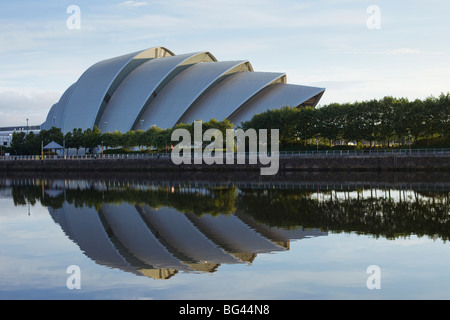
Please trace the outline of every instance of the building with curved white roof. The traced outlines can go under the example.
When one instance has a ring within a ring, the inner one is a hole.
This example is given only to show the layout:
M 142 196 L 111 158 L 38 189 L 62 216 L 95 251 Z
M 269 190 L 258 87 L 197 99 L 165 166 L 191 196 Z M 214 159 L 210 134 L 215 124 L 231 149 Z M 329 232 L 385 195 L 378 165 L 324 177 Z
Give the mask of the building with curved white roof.
M 192 273 L 215 272 L 220 265 L 228 265 L 250 263 L 260 254 L 279 252 L 289 250 L 289 243 L 293 240 L 314 236 L 323 236 L 327 234 L 318 230 L 304 230 L 300 228 L 291 230 L 270 226 L 241 213 L 213 215 L 207 214 L 200 215 L 182 212 L 174 208 L 163 206 L 156 209 L 147 204 L 135 205 L 125 202 L 118 204 L 103 203 L 99 208 L 65 202 L 58 208 L 47 207 L 51 217 L 61 228 L 67 237 L 76 244 L 85 255 L 100 265 L 118 269 L 138 275 L 142 275 L 158 278 L 169 278 L 178 272 Z
M 218 61 L 210 52 L 199 52 L 176 55 L 171 51 L 161 46 L 148 49 L 101 61 L 88 68 L 75 83 L 66 90 L 58 102 L 51 107 L 45 122 L 41 125 L 41 129 L 49 129 L 54 126 L 66 133 L 78 128 L 85 130 L 96 126 L 103 132 L 139 130 L 146 130 L 153 126 L 165 129 L 180 123 L 191 123 L 196 120 L 208 121 L 213 118 L 219 121 L 227 119 L 237 125 L 244 121 L 250 120 L 254 114 L 287 106 L 299 107 L 306 106 L 315 107 L 326 89 L 306 86 L 287 84 L 285 73 L 256 72 L 248 60 L 230 61 Z

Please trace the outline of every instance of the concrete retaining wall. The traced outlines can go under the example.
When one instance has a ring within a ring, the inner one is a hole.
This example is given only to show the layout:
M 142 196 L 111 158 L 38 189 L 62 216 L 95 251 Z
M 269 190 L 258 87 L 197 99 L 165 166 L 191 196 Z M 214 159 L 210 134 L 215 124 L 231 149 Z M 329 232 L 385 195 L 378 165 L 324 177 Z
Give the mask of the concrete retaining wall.
M 70 171 L 83 172 L 87 171 L 110 172 L 126 171 L 135 172 L 155 172 L 167 170 L 172 171 L 187 171 L 191 170 L 202 171 L 259 171 L 262 166 L 261 164 L 251 165 L 247 162 L 243 165 L 206 165 L 174 165 L 169 157 L 165 158 L 123 159 L 69 159 L 25 160 L 0 160 L 0 171 L 7 172 L 33 171 L 40 172 L 61 172 Z M 304 157 L 280 157 L 279 162 L 279 171 L 434 171 L 439 170 L 450 171 L 450 156 L 394 156 L 348 157 L 316 157 L 312 156 Z

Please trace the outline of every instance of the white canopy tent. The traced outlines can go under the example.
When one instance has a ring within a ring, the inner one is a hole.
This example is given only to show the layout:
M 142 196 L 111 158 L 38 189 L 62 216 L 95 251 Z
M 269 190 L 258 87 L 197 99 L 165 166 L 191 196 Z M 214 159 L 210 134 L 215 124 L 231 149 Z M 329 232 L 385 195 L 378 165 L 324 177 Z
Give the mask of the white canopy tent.
M 64 147 L 57 143 L 53 141 L 51 142 L 42 148 L 45 150 L 50 150 L 48 151 L 54 150 L 59 155 L 65 154 L 64 153 Z

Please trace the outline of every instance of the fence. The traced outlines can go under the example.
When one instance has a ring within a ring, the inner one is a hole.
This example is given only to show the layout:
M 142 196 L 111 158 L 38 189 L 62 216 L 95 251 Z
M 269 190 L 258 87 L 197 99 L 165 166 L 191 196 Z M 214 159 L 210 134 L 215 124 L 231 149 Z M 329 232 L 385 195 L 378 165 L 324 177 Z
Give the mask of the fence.
M 355 150 L 333 150 L 299 151 L 281 151 L 277 153 L 280 158 L 301 157 L 334 157 L 338 158 L 349 157 L 396 157 L 400 156 L 417 157 L 433 156 L 446 157 L 450 157 L 450 148 L 448 149 L 409 149 Z M 94 154 L 74 156 L 75 155 L 67 156 L 32 155 L 16 156 L 1 156 L 0 160 L 44 160 L 77 160 L 128 159 L 166 159 L 171 157 L 171 152 L 166 153 L 131 154 Z M 244 155 L 245 158 L 258 157 L 259 153 L 245 152 L 247 153 L 234 153 L 235 157 Z M 269 154 L 267 156 L 275 156 L 276 154 Z M 200 156 L 206 157 L 202 154 L 196 154 Z M 227 154 L 224 152 L 224 156 Z

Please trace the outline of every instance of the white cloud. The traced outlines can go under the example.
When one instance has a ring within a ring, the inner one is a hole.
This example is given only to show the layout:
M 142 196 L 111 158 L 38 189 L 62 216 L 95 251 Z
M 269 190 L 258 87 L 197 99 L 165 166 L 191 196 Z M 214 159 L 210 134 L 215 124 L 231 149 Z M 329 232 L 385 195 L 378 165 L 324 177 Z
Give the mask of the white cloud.
M 148 5 L 148 3 L 147 2 L 133 1 L 126 1 L 124 2 L 119 4 L 119 6 L 130 7 L 139 7 Z
M 0 110 L 7 110 L 0 114 L 0 125 L 13 125 L 22 120 L 24 113 L 45 110 L 45 114 L 66 88 L 74 82 L 91 65 L 101 60 L 155 46 L 164 46 L 178 54 L 203 50 L 209 51 L 220 60 L 248 59 L 257 71 L 287 72 L 288 83 L 324 86 L 328 89 L 322 101 L 368 99 L 375 95 L 426 95 L 438 93 L 450 85 L 448 78 L 448 43 L 442 41 L 446 25 L 442 19 L 444 10 L 426 16 L 426 22 L 422 11 L 395 3 L 383 4 L 383 31 L 367 30 L 367 5 L 348 0 L 299 1 L 295 0 L 211 0 L 206 2 L 202 0 L 122 0 L 112 4 L 81 3 L 81 30 L 67 30 L 65 22 L 67 17 L 65 5 L 53 7 L 38 5 L 20 10 L 15 3 L 0 14 L 5 22 L 0 27 L 0 70 Z M 16 111 L 27 104 L 31 109 Z M 32 10 L 41 8 L 45 11 L 37 13 Z M 7 15 L 15 10 L 18 15 Z M 422 22 L 414 25 L 413 20 Z
M 374 52 L 375 54 L 379 53 L 383 54 L 398 55 L 441 55 L 445 53 L 441 51 L 426 51 L 416 48 L 397 48 L 399 49 L 383 50 L 379 52 Z
M 445 53 L 436 49 L 436 51 L 430 50 L 425 50 L 418 48 L 407 47 L 397 48 L 384 48 L 376 47 L 373 45 L 368 44 L 366 45 L 363 44 L 359 47 L 340 43 L 342 44 L 323 44 L 330 52 L 336 53 L 349 54 L 356 54 L 379 55 L 441 55 Z
M 60 92 L 41 91 L 30 88 L 17 88 L 13 89 L 5 88 L 0 88 L 0 127 L 6 126 L 25 125 L 27 117 L 29 120 L 29 125 L 39 125 L 43 123 L 52 105 L 58 101 L 60 97 Z
M 398 55 L 396 54 L 421 54 L 422 52 L 422 51 L 416 48 L 398 48 L 400 49 L 386 50 L 383 52 L 382 53 Z

